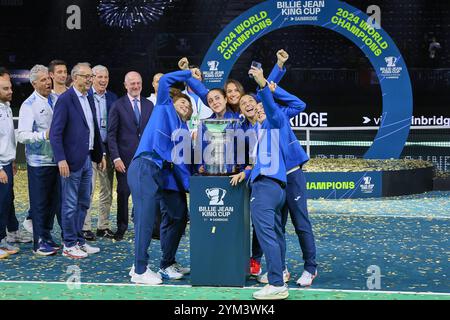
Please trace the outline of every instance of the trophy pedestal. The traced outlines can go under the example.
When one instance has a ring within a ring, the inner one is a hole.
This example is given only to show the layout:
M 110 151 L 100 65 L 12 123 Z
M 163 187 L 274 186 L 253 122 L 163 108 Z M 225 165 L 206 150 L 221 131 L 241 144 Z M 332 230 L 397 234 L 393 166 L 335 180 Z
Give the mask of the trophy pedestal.
M 210 176 L 192 176 L 190 182 L 190 249 L 191 271 L 191 285 L 196 286 L 232 286 L 241 287 L 245 286 L 246 279 L 249 272 L 250 244 L 250 225 L 249 192 L 244 182 L 235 187 L 230 186 L 230 177 Z

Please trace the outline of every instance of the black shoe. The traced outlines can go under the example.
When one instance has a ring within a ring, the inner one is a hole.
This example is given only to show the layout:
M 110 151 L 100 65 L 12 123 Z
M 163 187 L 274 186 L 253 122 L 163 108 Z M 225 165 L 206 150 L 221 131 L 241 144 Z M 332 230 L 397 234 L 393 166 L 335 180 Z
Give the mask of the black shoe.
M 83 237 L 86 239 L 84 240 L 91 241 L 96 241 L 96 237 L 94 233 L 92 231 L 88 230 L 89 231 L 82 231 Z
M 110 229 L 97 229 L 96 234 L 97 237 L 105 237 L 103 238 L 113 239 L 115 235 Z
M 119 241 L 123 240 L 124 236 L 124 233 L 116 232 L 114 235 L 114 240 Z

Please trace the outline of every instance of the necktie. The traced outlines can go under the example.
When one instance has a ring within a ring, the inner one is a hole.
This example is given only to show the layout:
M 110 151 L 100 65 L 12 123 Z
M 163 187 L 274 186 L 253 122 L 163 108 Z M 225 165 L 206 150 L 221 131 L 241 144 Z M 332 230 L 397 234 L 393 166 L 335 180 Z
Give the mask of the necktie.
M 138 99 L 135 98 L 133 101 L 134 101 L 134 112 L 137 125 L 139 126 L 140 122 L 140 113 L 138 105 Z

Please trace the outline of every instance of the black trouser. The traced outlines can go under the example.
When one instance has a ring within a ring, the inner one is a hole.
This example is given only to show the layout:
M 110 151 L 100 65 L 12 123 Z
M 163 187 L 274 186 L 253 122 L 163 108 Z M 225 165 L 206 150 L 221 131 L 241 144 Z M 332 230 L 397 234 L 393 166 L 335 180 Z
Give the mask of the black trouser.
M 123 174 L 116 171 L 117 183 L 118 181 L 117 188 L 117 231 L 119 234 L 123 234 L 127 231 L 128 227 L 129 215 L 128 201 L 131 193 L 127 181 L 127 173 Z

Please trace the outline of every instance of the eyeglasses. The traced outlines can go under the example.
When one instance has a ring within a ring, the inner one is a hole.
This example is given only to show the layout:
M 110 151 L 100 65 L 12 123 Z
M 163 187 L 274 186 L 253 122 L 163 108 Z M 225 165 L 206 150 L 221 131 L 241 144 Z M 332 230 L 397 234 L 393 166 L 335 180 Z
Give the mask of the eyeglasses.
M 77 74 L 77 75 L 82 77 L 83 78 L 87 80 L 89 80 L 93 79 L 94 75 L 90 74 L 89 75 L 85 74 Z

